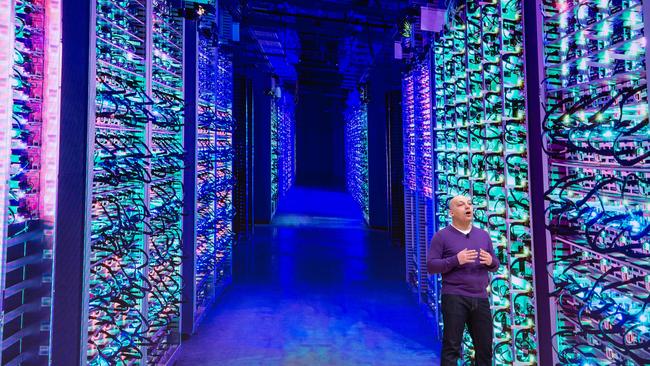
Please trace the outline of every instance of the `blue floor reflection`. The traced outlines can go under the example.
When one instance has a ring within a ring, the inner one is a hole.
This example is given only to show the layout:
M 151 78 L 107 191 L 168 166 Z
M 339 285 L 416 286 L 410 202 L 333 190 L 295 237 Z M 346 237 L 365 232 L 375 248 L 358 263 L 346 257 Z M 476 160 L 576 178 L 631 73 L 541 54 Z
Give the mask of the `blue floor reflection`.
M 352 228 L 357 229 L 363 225 L 363 215 L 360 209 L 349 194 L 345 192 L 329 191 L 318 190 L 301 187 L 293 187 L 280 202 L 273 221 L 273 226 L 292 226 L 297 227 L 312 226 L 334 228 Z
M 436 365 L 439 345 L 434 339 L 433 328 L 404 284 L 404 262 L 402 249 L 391 246 L 387 233 L 365 229 L 362 223 L 361 213 L 349 196 L 341 193 L 300 189 L 293 197 L 296 201 L 280 207 L 273 225 L 255 227 L 255 234 L 250 240 L 240 243 L 236 249 L 234 282 L 214 309 L 210 311 L 196 335 L 184 343 L 176 365 Z M 338 209 L 327 207 L 332 201 L 341 204 Z M 345 206 L 349 212 L 335 212 Z M 298 204 L 304 199 L 310 199 L 305 205 Z

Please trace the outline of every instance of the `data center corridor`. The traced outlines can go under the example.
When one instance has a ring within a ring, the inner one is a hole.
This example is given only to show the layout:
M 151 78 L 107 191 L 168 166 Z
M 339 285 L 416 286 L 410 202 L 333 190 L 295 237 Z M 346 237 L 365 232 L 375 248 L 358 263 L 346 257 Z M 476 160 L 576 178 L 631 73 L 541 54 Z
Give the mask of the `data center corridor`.
M 475 343 L 466 331 L 460 358 L 448 364 L 506 366 L 650 366 L 650 51 L 650 0 L 0 0 L 0 366 L 349 365 L 436 365 L 442 338 L 453 346 L 449 310 L 459 310 L 442 293 L 480 298 L 485 334 Z M 470 235 L 452 240 L 432 239 L 460 218 L 451 212 L 473 205 L 457 228 L 473 226 L 487 232 L 480 242 Z M 492 249 L 498 267 L 485 256 L 472 263 L 464 249 Z M 466 196 L 461 206 L 449 205 L 456 196 Z M 441 259 L 446 266 L 431 265 L 427 258 Z M 494 360 L 481 362 L 488 351 L 489 342 Z
M 294 187 L 282 201 L 272 225 L 256 225 L 253 237 L 238 244 L 235 249 L 233 284 L 206 317 L 196 334 L 185 343 L 175 365 L 349 365 L 386 364 L 430 365 L 437 362 L 438 347 L 430 321 L 418 307 L 417 301 L 404 284 L 402 248 L 392 246 L 386 232 L 370 230 L 364 227 L 361 212 L 348 194 Z

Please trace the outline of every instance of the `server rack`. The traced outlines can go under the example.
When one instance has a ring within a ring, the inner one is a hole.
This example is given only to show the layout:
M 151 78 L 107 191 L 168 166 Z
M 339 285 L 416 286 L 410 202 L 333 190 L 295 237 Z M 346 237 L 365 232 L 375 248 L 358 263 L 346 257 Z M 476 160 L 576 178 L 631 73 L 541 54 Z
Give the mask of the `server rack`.
M 281 107 L 279 111 L 278 135 L 279 143 L 279 190 L 280 196 L 285 196 L 295 181 L 295 110 L 293 102 L 290 96 L 284 95 L 281 101 Z
M 63 34 L 75 46 L 64 50 L 64 100 L 62 116 L 67 121 L 62 132 L 60 196 L 65 197 L 57 216 L 69 245 L 57 247 L 56 255 L 65 257 L 65 262 L 56 263 L 53 362 L 63 364 L 164 364 L 171 361 L 180 343 L 179 325 L 181 302 L 181 288 L 184 144 L 184 24 L 178 4 L 161 0 L 99 1 L 88 4 L 65 4 Z
M 440 296 L 440 275 L 429 276 L 426 261 L 429 243 L 435 231 L 434 204 L 437 198 L 433 194 L 433 142 L 433 117 L 432 94 L 434 86 L 432 80 L 432 57 L 428 51 L 410 65 L 410 69 L 404 76 L 402 88 L 403 93 L 404 157 L 406 236 L 407 279 L 418 296 L 419 301 L 435 324 L 437 337 L 441 339 Z
M 350 106 L 346 116 L 345 133 L 346 169 L 346 175 L 347 189 L 351 194 L 353 198 L 362 211 L 365 222 L 369 224 L 369 181 L 368 158 L 368 108 L 367 103 L 359 100 L 359 104 Z
M 233 172 L 235 180 L 234 196 L 233 198 L 235 209 L 237 213 L 234 221 L 234 229 L 237 234 L 242 235 L 248 235 L 253 229 L 254 214 L 253 209 L 254 196 L 252 180 L 253 174 L 253 165 L 252 158 L 254 154 L 253 145 L 253 133 L 254 127 L 253 114 L 253 104 L 252 81 L 242 75 L 237 74 L 234 81 L 234 117 L 236 121 L 236 127 L 234 131 L 233 138 L 235 157 Z
M 403 102 L 404 143 L 404 169 L 405 189 L 412 191 L 416 191 L 416 180 L 415 176 L 416 168 L 416 143 L 415 128 L 414 95 L 415 91 L 414 82 L 414 76 L 410 71 L 404 75 L 402 88 Z
M 273 217 L 276 211 L 280 196 L 280 178 L 279 180 L 280 156 L 281 153 L 279 143 L 280 138 L 279 133 L 280 106 L 279 99 L 275 94 L 272 94 L 270 102 L 271 109 L 270 120 L 270 146 L 271 152 L 270 167 L 271 181 L 270 179 L 271 187 L 271 218 Z
M 413 291 L 419 295 L 419 286 L 420 280 L 416 242 L 416 222 L 417 222 L 415 213 L 416 211 L 414 192 L 405 189 L 404 196 L 405 218 L 405 244 L 406 266 L 406 280 Z
M 416 166 L 416 189 L 421 192 L 422 196 L 431 199 L 433 190 L 432 163 L 433 159 L 432 142 L 432 97 L 431 93 L 432 87 L 431 78 L 431 59 L 430 52 L 426 52 L 424 58 L 414 66 L 413 74 L 415 91 L 414 94 L 414 107 L 416 138 L 416 155 L 419 157 Z
M 476 217 L 475 224 L 489 230 L 502 266 L 491 278 L 490 290 L 494 320 L 494 347 L 495 363 L 502 364 L 533 365 L 538 363 L 536 331 L 536 302 L 533 289 L 534 279 L 531 226 L 527 132 L 523 36 L 522 1 L 459 2 L 450 8 L 445 28 L 434 40 L 436 91 L 436 116 L 435 129 L 436 150 L 435 191 L 439 197 L 436 207 L 437 225 L 448 224 L 446 203 L 454 194 L 469 194 L 474 200 Z M 471 342 L 466 333 L 464 356 L 467 365 L 472 359 Z
M 271 218 L 273 217 L 277 209 L 280 198 L 282 198 L 293 184 L 295 177 L 295 120 L 293 99 L 287 97 L 286 93 L 275 94 L 276 90 L 282 90 L 278 87 L 273 89 L 270 98 L 270 155 L 271 213 Z
M 146 318 L 150 325 L 148 336 L 151 343 L 146 350 L 146 362 L 152 364 L 166 363 L 171 359 L 180 342 L 180 306 L 182 298 L 181 279 L 182 250 L 181 245 L 182 231 L 184 142 L 183 144 L 184 108 L 184 70 L 183 66 L 184 22 L 171 1 L 152 0 L 151 5 L 152 38 L 151 87 L 155 119 L 149 126 L 150 142 L 153 158 L 150 160 L 152 179 L 144 198 L 149 200 L 149 223 L 152 227 L 152 233 L 148 235 L 148 253 L 150 264 L 145 270 L 152 287 L 146 303 Z M 165 123 L 158 122 L 161 117 Z
M 203 4 L 192 7 L 192 12 L 201 14 L 199 19 L 187 19 L 186 24 L 186 109 L 185 148 L 189 153 L 186 160 L 185 185 L 184 251 L 187 255 L 183 264 L 184 278 L 194 280 L 184 285 L 183 328 L 182 333 L 187 336 L 195 332 L 207 309 L 231 280 L 231 255 L 234 238 L 232 227 L 233 215 L 232 194 L 234 181 L 232 173 L 233 156 L 232 137 L 234 126 L 232 111 L 232 64 L 230 54 L 225 46 L 219 44 L 215 4 Z
M 215 273 L 217 294 L 221 292 L 231 281 L 232 273 L 232 251 L 235 240 L 233 229 L 233 223 L 235 212 L 233 201 L 233 194 L 235 179 L 233 173 L 234 150 L 233 145 L 233 136 L 235 121 L 233 114 L 234 73 L 233 66 L 233 55 L 229 45 L 223 42 L 219 45 L 218 56 L 218 62 L 216 108 L 218 117 L 217 136 L 217 149 L 211 154 L 216 154 L 217 198 L 215 203 L 217 212 L 216 219 L 216 269 Z
M 650 209 L 650 130 L 648 126 L 648 54 L 646 50 L 647 30 L 650 23 L 650 3 L 638 0 L 586 1 L 550 1 L 537 1 L 540 30 L 538 40 L 542 46 L 539 74 L 542 81 L 542 130 L 547 189 L 545 193 L 547 230 L 549 236 L 548 271 L 551 278 L 550 289 L 554 364 L 641 365 L 650 363 L 650 342 L 648 338 L 650 311 L 646 305 L 650 288 L 650 223 L 648 216 Z
M 130 365 L 171 364 L 180 346 L 181 332 L 189 335 L 200 320 L 204 310 L 229 279 L 232 241 L 232 130 L 232 56 L 218 42 L 214 5 L 202 3 L 195 8 L 169 0 L 99 1 L 79 4 L 63 3 L 63 37 L 71 46 L 63 49 L 63 68 L 61 143 L 57 228 L 65 245 L 57 245 L 56 256 L 65 260 L 55 261 L 52 352 L 51 362 L 55 364 Z
M 433 194 L 433 103 L 432 95 L 433 85 L 432 78 L 432 57 L 431 52 L 427 51 L 422 59 L 414 67 L 413 73 L 415 80 L 415 97 L 414 110 L 415 114 L 417 170 L 416 178 L 417 226 L 417 254 L 420 277 L 420 286 L 419 290 L 421 302 L 427 309 L 436 327 L 436 335 L 440 340 L 442 336 L 442 329 L 440 313 L 440 275 L 428 275 L 426 259 L 429 243 L 435 232 L 435 225 L 434 206 L 436 198 Z
M 419 293 L 419 286 L 420 280 L 418 259 L 417 258 L 416 223 L 415 184 L 415 164 L 416 160 L 415 135 L 414 92 L 414 78 L 412 72 L 407 72 L 404 76 L 402 83 L 402 110 L 404 151 L 403 155 L 404 159 L 404 198 L 405 220 L 405 241 L 406 263 L 406 280 L 415 293 Z
M 430 220 L 428 220 L 431 201 L 431 112 L 429 71 L 426 59 L 420 60 L 413 66 L 414 94 L 415 140 L 416 163 L 415 168 L 416 185 L 415 198 L 416 205 L 415 236 L 416 241 L 415 245 L 418 271 L 418 291 L 421 303 L 426 304 L 427 300 L 428 278 L 426 263 L 427 245 L 432 233 L 429 228 Z M 428 143 L 429 149 L 425 148 Z
M 61 35 L 61 5 L 59 1 L 5 1 L 0 2 L 0 177 L 3 183 L 0 187 L 0 278 L 2 321 L 0 328 L 0 363 L 7 365 L 29 364 L 48 365 L 50 352 L 53 254 L 55 238 L 56 184 L 58 166 Z

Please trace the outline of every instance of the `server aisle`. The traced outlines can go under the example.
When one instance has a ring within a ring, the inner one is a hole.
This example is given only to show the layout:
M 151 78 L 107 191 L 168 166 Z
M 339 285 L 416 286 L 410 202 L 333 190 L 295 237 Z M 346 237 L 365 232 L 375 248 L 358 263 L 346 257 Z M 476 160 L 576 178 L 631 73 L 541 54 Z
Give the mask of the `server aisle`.
M 50 345 L 53 257 L 55 241 L 56 180 L 58 172 L 60 60 L 61 52 L 61 5 L 59 1 L 5 1 L 0 2 L 0 182 L 0 280 L 2 321 L 0 327 L 0 363 L 4 365 L 17 365 L 22 364 L 47 365 Z
M 173 365 L 206 320 L 213 339 L 192 342 L 195 359 L 231 361 L 261 351 L 252 362 L 287 362 L 432 363 L 443 335 L 440 275 L 428 275 L 426 256 L 433 233 L 450 224 L 448 201 L 457 194 L 473 198 L 475 225 L 489 232 L 501 266 L 489 278 L 494 365 L 650 365 L 650 105 L 648 100 L 650 0 L 490 0 L 382 1 L 382 9 L 341 1 L 323 8 L 300 1 L 137 0 L 0 0 L 0 365 Z M 346 194 L 302 187 L 291 190 L 296 180 L 296 110 L 309 119 L 300 125 L 305 156 L 331 160 L 301 165 L 305 184 L 337 184 L 345 160 Z M 402 222 L 405 248 L 392 248 L 384 225 Z M 462 364 L 474 364 L 472 339 L 464 332 Z M 237 229 L 248 244 L 242 260 L 234 256 Z M 243 280 L 227 298 L 225 289 L 232 284 L 235 259 Z M 405 210 L 389 211 L 397 197 Z M 330 314 L 313 312 L 320 305 Z M 292 21 L 276 15 L 287 11 Z
M 236 247 L 234 261 L 235 281 L 219 302 L 219 306 L 209 310 L 196 335 L 184 343 L 176 366 L 245 364 L 250 365 L 357 365 L 361 364 L 394 365 L 402 363 L 412 365 L 438 365 L 437 344 L 433 330 L 424 325 L 428 321 L 402 282 L 403 258 L 398 247 L 392 246 L 388 232 L 369 229 L 364 225 L 360 209 L 349 194 L 296 186 L 282 202 L 275 221 L 270 225 L 256 225 L 253 235 Z

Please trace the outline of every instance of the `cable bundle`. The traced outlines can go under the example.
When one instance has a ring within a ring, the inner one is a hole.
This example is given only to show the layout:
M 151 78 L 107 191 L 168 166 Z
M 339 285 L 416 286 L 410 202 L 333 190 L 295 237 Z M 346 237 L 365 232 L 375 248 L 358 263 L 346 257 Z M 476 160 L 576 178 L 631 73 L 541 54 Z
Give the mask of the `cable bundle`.
M 441 228 L 449 223 L 447 204 L 450 198 L 459 194 L 468 195 L 474 200 L 475 224 L 485 229 L 491 234 L 496 253 L 503 266 L 494 274 L 489 288 L 494 316 L 494 354 L 496 364 L 537 365 L 535 318 L 536 305 L 533 291 L 532 240 L 530 232 L 530 207 L 528 185 L 528 157 L 527 153 L 524 86 L 522 1 L 512 0 L 459 1 L 448 13 L 449 22 L 434 43 L 435 67 L 435 92 L 436 120 L 434 129 L 436 158 L 435 184 L 437 226 Z M 470 337 L 465 333 L 465 364 L 471 364 L 473 355 Z
M 38 0 L 2 0 L 0 4 L 0 182 L 0 269 L 0 281 L 2 320 L 0 327 L 2 353 L 0 359 L 1 364 L 45 364 L 49 361 L 47 351 L 50 346 L 53 258 L 52 254 L 55 240 L 55 213 L 57 193 L 58 158 L 60 116 L 59 109 L 60 100 L 61 2 Z
M 543 123 L 544 148 L 548 156 L 549 187 L 545 195 L 547 203 L 547 228 L 551 234 L 553 254 L 549 267 L 557 306 L 552 309 L 557 318 L 554 339 L 555 358 L 562 364 L 599 364 L 640 365 L 650 363 L 649 301 L 650 279 L 648 261 L 650 257 L 650 199 L 650 128 L 648 124 L 648 108 L 643 11 L 644 4 L 639 0 L 577 1 L 547 1 L 543 2 L 546 105 Z
M 234 236 L 232 229 L 232 222 L 234 215 L 232 196 L 234 181 L 232 174 L 232 164 L 234 153 L 232 143 L 232 134 L 234 127 L 232 112 L 232 56 L 224 49 L 220 49 L 210 22 L 205 22 L 203 30 L 199 32 L 199 113 L 198 117 L 199 125 L 197 151 L 198 180 L 197 199 L 196 291 L 196 305 L 200 310 L 195 316 L 200 317 L 204 309 L 214 301 L 217 291 L 229 281 L 231 253 Z
M 180 274 L 182 260 L 181 235 L 183 188 L 182 183 L 185 155 L 182 137 L 183 119 L 183 21 L 168 1 L 154 0 L 149 15 L 144 2 L 137 0 L 99 0 L 97 7 L 97 60 L 94 163 L 90 253 L 90 289 L 88 301 L 89 328 L 87 359 L 90 365 L 124 365 L 139 362 L 154 364 L 166 362 L 178 341 L 182 281 Z M 151 53 L 146 53 L 147 33 L 151 33 Z

